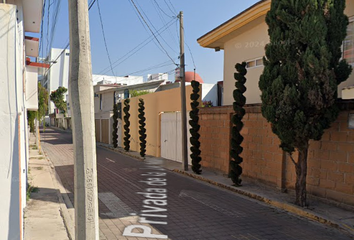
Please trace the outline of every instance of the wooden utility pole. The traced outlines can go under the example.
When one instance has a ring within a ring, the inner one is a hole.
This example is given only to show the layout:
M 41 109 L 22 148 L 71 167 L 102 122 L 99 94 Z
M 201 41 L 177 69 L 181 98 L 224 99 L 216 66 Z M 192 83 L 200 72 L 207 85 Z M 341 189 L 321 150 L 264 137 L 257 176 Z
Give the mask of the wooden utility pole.
M 181 109 L 182 137 L 182 166 L 185 171 L 189 170 L 188 169 L 188 158 L 187 139 L 187 126 L 186 105 L 186 101 L 185 80 L 185 65 L 184 44 L 184 35 L 183 16 L 183 12 L 181 11 L 179 15 L 180 23 L 180 64 L 181 86 Z
M 96 155 L 96 145 L 94 121 L 94 99 L 92 81 L 90 41 L 89 27 L 88 8 L 87 0 L 68 0 L 69 12 L 70 38 L 70 71 L 69 84 L 70 104 L 72 116 L 74 155 L 74 192 L 75 200 L 74 204 L 75 210 L 75 240 L 99 240 L 98 211 L 97 178 Z

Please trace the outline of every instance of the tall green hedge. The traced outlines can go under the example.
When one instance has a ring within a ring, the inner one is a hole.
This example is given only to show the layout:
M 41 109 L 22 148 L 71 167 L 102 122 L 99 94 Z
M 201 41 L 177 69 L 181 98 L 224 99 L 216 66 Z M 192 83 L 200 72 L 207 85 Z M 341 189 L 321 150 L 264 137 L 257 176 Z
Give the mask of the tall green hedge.
M 35 122 L 34 124 L 35 119 L 37 116 L 37 112 L 35 111 L 27 111 L 27 115 L 28 123 L 30 127 L 30 132 L 33 133 L 34 133 L 35 129 Z
M 235 113 L 232 118 L 233 127 L 232 128 L 232 134 L 230 155 L 232 159 L 230 161 L 230 171 L 229 175 L 233 182 L 236 186 L 240 186 L 242 181 L 239 176 L 242 174 L 242 167 L 239 165 L 243 162 L 243 158 L 240 155 L 244 149 L 240 146 L 244 139 L 240 132 L 243 127 L 242 119 L 245 114 L 245 109 L 242 107 L 246 104 L 246 99 L 243 94 L 246 90 L 245 84 L 246 80 L 245 76 L 247 73 L 246 67 L 246 63 L 244 62 L 241 64 L 237 63 L 235 67 L 237 71 L 234 75 L 236 82 L 235 84 L 236 88 L 233 92 L 234 101 L 233 106 Z
M 113 111 L 113 125 L 112 140 L 114 148 L 117 148 L 118 146 L 118 104 L 114 104 Z
M 139 109 L 138 108 L 139 115 L 138 113 L 139 123 L 139 131 L 140 149 L 140 156 L 143 157 L 145 156 L 146 150 L 146 137 L 147 137 L 146 133 L 146 129 L 145 127 L 146 125 L 145 120 L 146 122 L 145 113 L 144 101 L 143 99 L 139 99 L 139 105 L 138 103 Z
M 123 110 L 125 114 L 124 119 L 124 136 L 125 134 L 124 141 L 124 147 L 125 151 L 129 151 L 130 147 L 130 137 L 131 135 L 129 134 L 130 130 L 129 128 L 130 126 L 130 120 L 129 122 L 130 114 L 129 112 L 130 108 L 130 99 L 126 99 L 124 102 L 124 106 Z
M 199 115 L 198 117 L 199 110 L 198 108 L 199 104 L 198 100 L 200 96 L 198 93 L 200 92 L 199 87 L 200 83 L 196 81 L 193 80 L 191 83 L 192 87 L 191 102 L 191 106 L 192 110 L 190 111 L 190 115 L 191 121 L 190 119 L 189 123 L 191 127 L 190 131 L 191 135 L 190 140 L 191 145 L 192 145 L 190 149 L 191 151 L 192 152 L 190 156 L 192 160 L 192 170 L 197 174 L 201 174 L 202 171 L 200 162 L 202 160 L 200 156 L 201 153 L 200 148 L 200 144 L 199 140 L 200 136 L 199 131 L 200 127 L 199 122 Z

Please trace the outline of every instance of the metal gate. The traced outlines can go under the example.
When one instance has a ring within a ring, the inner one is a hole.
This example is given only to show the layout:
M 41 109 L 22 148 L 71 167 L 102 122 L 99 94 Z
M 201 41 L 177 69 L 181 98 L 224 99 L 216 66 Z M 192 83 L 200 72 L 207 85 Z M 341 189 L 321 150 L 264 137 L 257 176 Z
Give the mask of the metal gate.
M 162 113 L 161 116 L 161 157 L 175 161 L 182 162 L 182 143 L 181 112 L 170 112 L 166 113 Z M 188 161 L 191 165 L 191 160 L 189 155 L 191 154 L 190 149 L 190 140 L 189 142 L 190 135 L 189 131 L 190 127 L 188 122 L 190 119 L 187 113 L 187 132 L 188 154 Z

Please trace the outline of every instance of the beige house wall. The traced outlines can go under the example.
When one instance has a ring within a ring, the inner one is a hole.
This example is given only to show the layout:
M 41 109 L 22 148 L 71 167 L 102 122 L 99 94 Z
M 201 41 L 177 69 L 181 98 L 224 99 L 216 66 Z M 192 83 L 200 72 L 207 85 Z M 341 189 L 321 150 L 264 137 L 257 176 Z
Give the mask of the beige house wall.
M 95 130 L 96 140 L 97 142 L 101 142 L 109 144 L 113 143 L 112 142 L 112 126 L 112 122 L 113 110 L 112 112 L 113 106 L 113 102 L 114 98 L 113 96 L 113 92 L 110 92 L 102 94 L 102 109 L 100 109 L 100 94 L 97 95 L 99 96 L 94 98 L 95 110 L 95 124 L 96 132 Z
M 235 88 L 235 81 L 234 76 L 236 63 L 239 63 L 257 58 L 264 57 L 264 46 L 269 42 L 269 38 L 267 32 L 268 27 L 263 16 L 261 23 L 251 28 L 244 28 L 242 33 L 236 37 L 226 42 L 224 46 L 224 94 L 223 105 L 230 105 L 234 102 L 233 97 L 233 91 Z M 261 93 L 258 86 L 259 77 L 263 71 L 263 67 L 256 67 L 248 69 L 246 86 L 247 90 L 245 93 L 247 104 L 260 103 L 260 95 Z
M 253 20 L 254 21 L 242 27 L 235 32 L 229 35 L 236 35 L 224 43 L 224 90 L 223 105 L 231 105 L 233 102 L 233 91 L 235 88 L 235 81 L 234 77 L 235 69 L 235 64 L 251 60 L 265 56 L 264 45 L 269 43 L 268 28 L 267 24 L 265 22 L 265 16 Z M 259 78 L 263 71 L 263 66 L 248 69 L 248 72 L 246 76 L 247 80 L 246 84 L 247 90 L 245 94 L 247 100 L 247 104 L 261 103 L 260 92 L 258 85 Z M 350 77 L 344 82 L 338 86 L 338 97 L 341 98 L 341 90 L 346 87 L 354 85 L 354 73 L 352 73 Z M 347 0 L 345 14 L 350 18 L 354 18 L 354 0 Z
M 180 88 L 173 89 L 159 92 L 156 92 L 141 96 L 132 98 L 130 100 L 130 133 L 131 137 L 130 150 L 140 152 L 139 137 L 138 108 L 139 98 L 144 99 L 145 109 L 146 124 L 147 136 L 147 150 L 146 154 L 158 157 L 160 157 L 161 153 L 161 125 L 160 116 L 161 112 L 170 112 L 181 111 L 181 99 Z M 187 111 L 191 111 L 190 102 L 190 95 L 192 92 L 192 86 L 186 86 L 186 99 Z M 122 132 L 118 134 L 121 134 L 124 138 L 124 129 L 122 126 Z M 122 111 L 122 119 L 126 115 Z M 123 103 L 122 109 L 123 111 L 124 105 Z M 120 146 L 124 148 L 124 145 Z M 124 127 L 124 120 L 123 125 Z
M 107 92 L 109 93 L 98 94 L 96 95 L 99 95 L 94 98 L 94 109 L 96 114 L 106 112 L 112 111 L 113 109 L 114 96 L 114 92 Z M 100 110 L 100 95 L 102 95 L 102 107 Z

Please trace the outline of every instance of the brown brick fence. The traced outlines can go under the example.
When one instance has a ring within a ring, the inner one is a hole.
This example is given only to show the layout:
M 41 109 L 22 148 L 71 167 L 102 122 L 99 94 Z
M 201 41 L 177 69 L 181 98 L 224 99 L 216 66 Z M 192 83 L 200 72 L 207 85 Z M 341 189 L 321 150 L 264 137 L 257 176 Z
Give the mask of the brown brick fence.
M 354 204 L 354 129 L 348 129 L 348 122 L 349 114 L 354 112 L 354 110 L 343 110 L 330 129 L 326 130 L 321 141 L 311 141 L 309 151 L 307 185 L 308 192 L 314 195 L 350 204 Z M 277 136 L 272 133 L 270 126 L 261 114 L 259 105 L 246 105 L 246 114 L 243 120 L 244 126 L 242 133 L 244 137 L 244 141 L 242 145 L 244 149 L 242 156 L 245 160 L 242 164 L 243 170 L 243 175 L 259 181 L 265 182 L 278 188 L 294 188 L 296 175 L 294 166 L 290 159 L 279 147 L 280 142 Z M 202 166 L 220 170 L 227 175 L 229 167 L 229 156 L 231 132 L 231 117 L 233 113 L 232 106 L 222 106 L 224 107 L 201 108 L 200 113 L 201 136 Z

